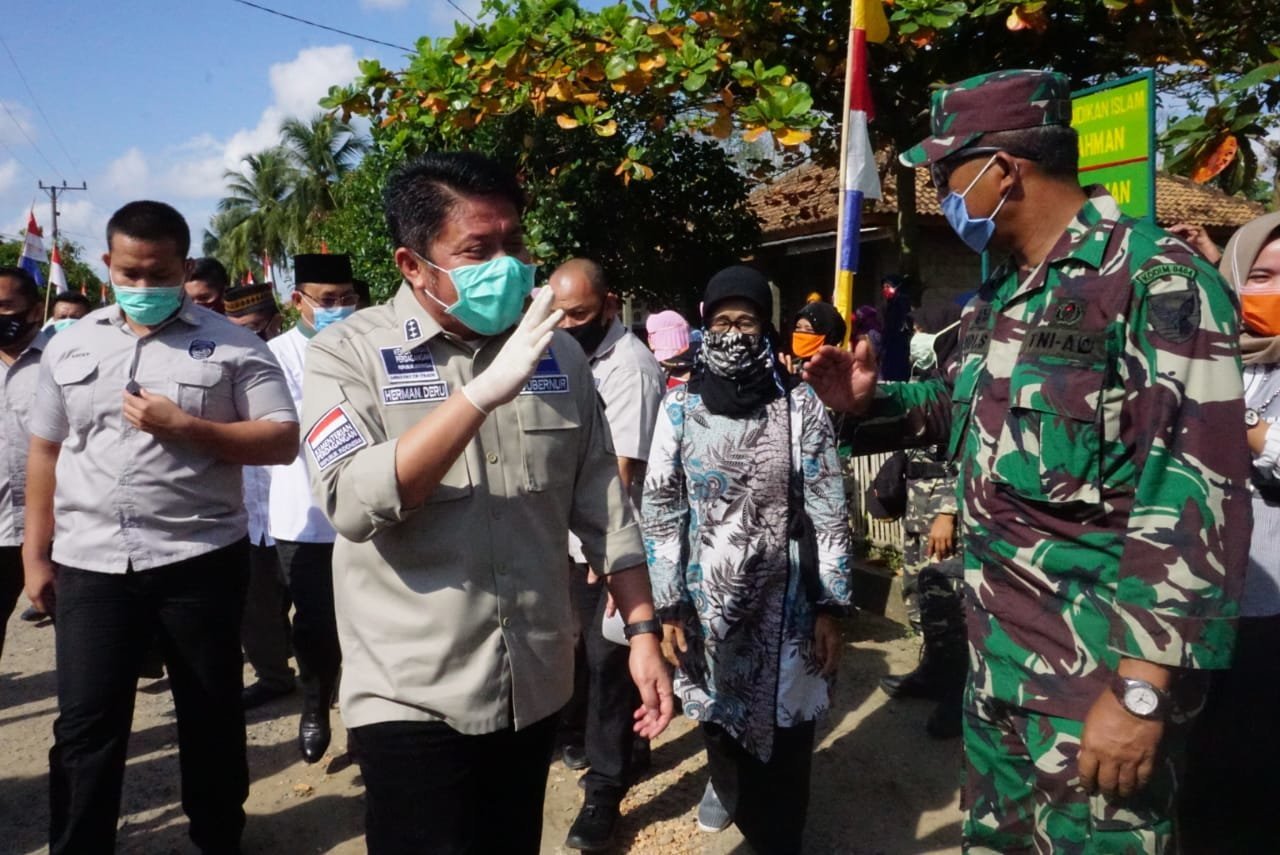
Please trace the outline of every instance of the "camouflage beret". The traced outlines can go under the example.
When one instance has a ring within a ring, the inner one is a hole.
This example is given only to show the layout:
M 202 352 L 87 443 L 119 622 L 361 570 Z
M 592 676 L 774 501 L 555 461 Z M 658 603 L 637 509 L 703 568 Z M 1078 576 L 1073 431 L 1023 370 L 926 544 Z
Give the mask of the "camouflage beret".
M 1032 70 L 1006 70 L 979 75 L 939 89 L 933 92 L 931 106 L 931 136 L 902 154 L 899 158 L 904 165 L 915 167 L 926 166 L 947 157 L 976 142 L 983 134 L 1052 125 L 1069 126 L 1071 121 L 1071 98 L 1068 77 L 1055 72 Z

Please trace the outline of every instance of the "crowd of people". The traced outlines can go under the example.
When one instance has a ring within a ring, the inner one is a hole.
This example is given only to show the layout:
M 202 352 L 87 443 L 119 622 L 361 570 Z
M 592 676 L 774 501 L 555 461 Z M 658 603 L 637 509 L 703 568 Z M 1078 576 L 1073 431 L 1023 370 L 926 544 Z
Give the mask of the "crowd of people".
M 365 785 L 367 849 L 381 853 L 538 852 L 549 764 L 585 769 L 583 802 L 565 845 L 589 852 L 611 847 L 625 794 L 649 763 L 650 745 L 678 711 L 699 724 L 710 770 L 697 821 L 709 833 L 735 824 L 758 853 L 802 852 L 817 723 L 828 713 L 852 602 L 850 529 L 841 456 L 904 448 L 907 614 L 924 639 L 919 667 L 881 681 L 887 694 L 937 698 L 928 733 L 965 741 L 964 848 L 974 852 L 1254 852 L 1274 847 L 1260 782 L 1280 755 L 1273 718 L 1280 705 L 1280 510 L 1280 214 L 1249 223 L 1221 251 L 1194 226 L 1166 231 L 1124 215 L 1103 188 L 1080 186 L 1067 79 L 1049 71 L 1000 71 L 939 89 L 932 98 L 932 135 L 902 155 L 904 165 L 929 169 L 945 215 L 965 245 L 1007 258 L 964 306 L 915 306 L 901 279 L 886 280 L 884 318 L 811 300 L 778 330 L 776 292 L 757 268 L 729 266 L 704 284 L 694 325 L 674 310 L 649 315 L 643 340 L 625 325 L 605 268 L 583 257 L 561 263 L 537 291 L 520 230 L 525 198 L 512 173 L 476 153 L 426 153 L 389 176 L 383 204 L 402 284 L 388 302 L 372 307 L 345 254 L 295 255 L 291 327 L 270 283 L 233 284 L 213 259 L 188 260 L 191 234 L 179 212 L 159 201 L 129 202 L 109 219 L 104 258 L 115 303 L 92 311 L 86 299 L 60 294 L 47 323 L 36 283 L 20 268 L 0 268 L 0 344 L 6 468 L 0 474 L 0 606 L 8 617 L 22 589 L 56 634 L 58 712 L 49 759 L 51 853 L 112 852 L 138 676 L 163 663 L 176 707 L 183 807 L 201 852 L 238 853 L 249 786 L 244 711 L 302 690 L 297 749 L 308 764 L 326 755 L 335 700 Z

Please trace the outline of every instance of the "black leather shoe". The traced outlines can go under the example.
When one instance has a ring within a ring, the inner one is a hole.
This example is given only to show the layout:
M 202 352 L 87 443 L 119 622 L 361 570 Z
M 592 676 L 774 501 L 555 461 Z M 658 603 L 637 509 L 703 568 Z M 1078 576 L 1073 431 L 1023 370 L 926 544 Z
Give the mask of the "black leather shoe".
M 612 843 L 620 813 L 617 806 L 598 803 L 594 804 L 588 803 L 583 806 L 568 833 L 565 844 L 568 848 L 591 852 L 606 850 Z
M 242 709 L 249 710 L 258 707 L 278 698 L 292 694 L 297 690 L 295 686 L 282 687 L 272 686 L 259 681 L 244 688 L 241 695 Z
M 584 746 L 578 745 L 567 745 L 562 748 L 561 759 L 564 764 L 568 769 L 576 771 L 586 769 L 591 765 Z
M 48 616 L 39 611 L 33 606 L 29 606 L 21 614 L 20 619 L 23 621 L 36 623 L 43 620 Z
M 308 709 L 303 712 L 300 719 L 298 743 L 302 757 L 306 763 L 313 764 L 322 759 L 330 743 L 331 735 L 328 708 L 318 709 Z

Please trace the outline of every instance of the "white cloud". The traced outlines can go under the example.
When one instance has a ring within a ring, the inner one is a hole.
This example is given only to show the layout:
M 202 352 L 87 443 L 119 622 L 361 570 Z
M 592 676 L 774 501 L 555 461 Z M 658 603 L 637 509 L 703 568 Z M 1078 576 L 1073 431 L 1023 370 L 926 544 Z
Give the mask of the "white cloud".
M 109 165 L 103 178 L 103 182 L 106 190 L 123 196 L 136 197 L 145 194 L 149 176 L 149 169 L 147 161 L 141 150 L 136 147 L 132 147 Z
M 29 110 L 22 104 L 16 101 L 0 100 L 0 142 L 9 145 L 30 145 L 29 140 L 37 140 L 37 133 L 32 123 Z
M 0 165 L 0 194 L 6 193 L 14 186 L 19 168 L 18 162 L 12 158 Z

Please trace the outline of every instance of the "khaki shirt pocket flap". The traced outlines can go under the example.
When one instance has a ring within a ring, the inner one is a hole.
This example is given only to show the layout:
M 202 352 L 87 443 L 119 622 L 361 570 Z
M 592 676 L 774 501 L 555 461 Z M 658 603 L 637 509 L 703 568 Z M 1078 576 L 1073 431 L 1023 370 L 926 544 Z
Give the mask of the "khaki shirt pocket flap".
M 516 411 L 521 431 L 522 453 L 526 491 L 541 492 L 550 488 L 572 484 L 576 476 L 578 453 L 578 436 L 574 433 L 581 425 L 575 398 L 570 395 L 521 395 L 516 400 Z

